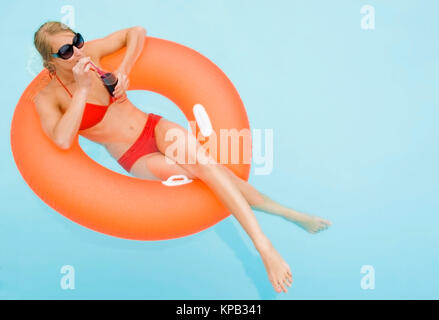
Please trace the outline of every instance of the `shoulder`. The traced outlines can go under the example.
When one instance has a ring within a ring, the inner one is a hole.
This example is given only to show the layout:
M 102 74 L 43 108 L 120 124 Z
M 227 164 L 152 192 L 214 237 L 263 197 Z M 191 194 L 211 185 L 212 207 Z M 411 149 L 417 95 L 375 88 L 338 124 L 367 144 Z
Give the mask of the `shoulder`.
M 37 92 L 34 97 L 33 100 L 37 107 L 38 108 L 49 105 L 58 107 L 57 90 L 57 89 L 52 79 L 48 84 Z
M 33 97 L 34 102 L 42 101 L 43 100 L 47 100 L 53 97 L 54 94 L 53 89 L 52 90 L 50 89 L 53 88 L 53 83 L 52 85 L 50 81 L 46 86 L 42 88 L 35 94 L 34 99 Z

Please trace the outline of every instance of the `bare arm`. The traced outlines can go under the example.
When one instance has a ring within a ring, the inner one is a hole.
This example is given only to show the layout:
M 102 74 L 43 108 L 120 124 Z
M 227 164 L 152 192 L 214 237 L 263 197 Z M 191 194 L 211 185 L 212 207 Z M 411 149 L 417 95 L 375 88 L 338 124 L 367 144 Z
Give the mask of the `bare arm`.
M 87 97 L 88 93 L 88 88 L 78 88 L 74 93 L 69 107 L 60 119 L 54 129 L 54 137 L 56 137 L 59 146 L 63 149 L 69 149 L 74 139 L 78 132 L 81 122 L 83 115 Z
M 134 64 L 140 55 L 143 49 L 144 45 L 144 38 L 146 34 L 146 30 L 141 27 L 134 27 L 129 30 L 127 35 L 126 42 L 127 51 L 126 52 L 124 58 L 122 62 L 118 68 L 119 71 L 129 74 Z
M 58 123 L 54 131 L 54 135 L 58 138 L 59 145 L 64 149 L 69 149 L 79 129 L 83 115 L 87 96 L 91 86 L 91 74 L 89 70 L 91 66 L 89 63 L 91 57 L 85 57 L 80 59 L 76 65 L 72 69 L 76 84 L 76 89 L 72 97 L 70 104 L 70 106 Z
M 140 26 L 135 26 L 133 27 L 116 31 L 103 38 L 98 39 L 89 44 L 90 56 L 91 56 L 98 61 L 104 56 L 108 55 L 126 46 L 127 50 L 123 60 L 118 68 L 119 71 L 129 74 L 129 73 L 140 54 L 143 48 L 144 42 L 144 38 L 146 34 L 146 29 Z
M 70 106 L 63 115 L 52 98 L 39 95 L 35 97 L 35 101 L 36 109 L 39 115 L 43 130 L 46 134 L 56 145 L 62 149 L 69 149 L 74 138 L 79 129 L 86 101 L 88 90 L 80 87 L 73 95 Z
M 61 147 L 58 136 L 55 135 L 55 129 L 58 123 L 62 116 L 62 114 L 53 98 L 49 96 L 39 93 L 34 100 L 35 106 L 41 122 L 42 128 L 46 135 L 57 145 Z
M 39 114 L 41 123 L 45 132 L 52 140 L 56 144 L 63 149 L 69 149 L 79 129 L 83 115 L 87 97 L 91 84 L 90 64 L 88 64 L 90 57 L 84 57 L 78 62 L 73 69 L 73 73 L 77 84 L 77 87 L 73 95 L 69 107 L 66 112 L 62 114 L 53 98 L 48 95 L 40 95 L 36 96 L 35 101 L 36 107 Z

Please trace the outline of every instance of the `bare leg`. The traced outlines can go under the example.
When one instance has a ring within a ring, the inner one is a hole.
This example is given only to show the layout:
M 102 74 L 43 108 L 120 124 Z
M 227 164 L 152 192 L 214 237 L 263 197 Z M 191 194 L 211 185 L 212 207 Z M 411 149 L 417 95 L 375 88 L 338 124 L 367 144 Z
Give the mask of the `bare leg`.
M 296 211 L 280 204 L 262 193 L 245 180 L 239 177 L 225 165 L 219 165 L 224 171 L 233 181 L 237 186 L 241 193 L 253 209 L 280 216 L 294 223 L 308 232 L 315 233 L 326 229 L 332 224 L 330 221 L 304 213 Z M 167 157 L 159 152 L 156 155 L 147 157 L 142 165 L 141 163 L 135 165 L 132 173 L 137 176 L 142 178 L 146 176 L 154 175 L 161 180 L 165 180 L 172 175 L 176 175 L 181 174 L 185 175 L 190 179 L 198 179 L 176 162 L 170 164 L 164 159 Z M 147 169 L 149 167 L 151 174 Z
M 186 170 L 203 181 L 215 194 L 218 198 L 229 210 L 235 217 L 250 237 L 261 256 L 267 271 L 270 281 L 277 292 L 283 291 L 287 292 L 286 286 L 291 286 L 292 280 L 292 276 L 291 271 L 288 265 L 274 248 L 268 238 L 264 235 L 248 202 L 241 192 L 238 187 L 215 160 L 209 157 L 209 163 L 205 162 L 199 162 L 197 155 L 200 146 L 193 135 L 187 133 L 187 130 L 179 125 L 169 121 L 165 120 L 159 122 L 163 131 L 159 131 L 156 139 L 159 150 L 175 161 Z M 164 138 L 165 131 L 174 128 L 178 128 L 184 132 L 185 139 L 177 139 L 177 144 L 183 144 L 182 147 L 188 156 L 187 162 L 172 153 L 166 154 L 166 148 L 170 145 Z M 195 153 L 187 148 L 187 139 L 193 139 L 192 144 L 197 146 Z
M 225 166 L 221 166 L 227 173 L 235 183 L 252 208 L 268 213 L 278 215 L 294 223 L 305 230 L 313 234 L 326 229 L 332 224 L 329 220 L 324 219 L 294 210 L 284 206 L 276 202 L 260 192 L 249 183 L 234 174 L 235 173 Z
M 231 212 L 242 226 L 252 240 L 256 248 L 260 254 L 266 268 L 270 281 L 277 292 L 282 290 L 287 293 L 286 286 L 291 286 L 292 280 L 292 275 L 288 265 L 274 248 L 269 240 L 263 233 L 252 210 L 247 201 L 243 196 L 236 185 L 218 165 L 202 165 L 205 167 L 200 170 L 194 170 L 193 173 L 209 186 L 212 190 Z

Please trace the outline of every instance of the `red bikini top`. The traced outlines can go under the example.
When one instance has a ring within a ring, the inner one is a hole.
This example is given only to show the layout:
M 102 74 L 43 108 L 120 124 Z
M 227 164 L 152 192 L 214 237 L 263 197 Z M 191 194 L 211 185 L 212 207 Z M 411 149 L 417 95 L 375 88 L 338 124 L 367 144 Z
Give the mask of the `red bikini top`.
M 94 104 L 90 103 L 86 103 L 81 123 L 79 130 L 84 130 L 94 126 L 102 120 L 109 106 L 116 99 L 110 95 L 109 104 L 105 106 L 103 105 Z M 65 89 L 72 98 L 72 95 L 65 85 L 62 82 L 56 74 L 55 75 L 57 79 Z

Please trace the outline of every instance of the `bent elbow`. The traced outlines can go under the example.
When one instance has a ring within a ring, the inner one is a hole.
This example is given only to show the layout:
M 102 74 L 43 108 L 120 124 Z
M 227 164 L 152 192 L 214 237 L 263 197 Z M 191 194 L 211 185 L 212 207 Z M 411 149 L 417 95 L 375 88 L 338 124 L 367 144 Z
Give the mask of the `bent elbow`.
M 70 149 L 70 145 L 66 144 L 61 144 L 63 145 L 58 145 L 62 150 L 66 150 Z
M 64 141 L 55 141 L 55 144 L 60 148 L 64 150 L 68 150 L 71 146 L 72 145 Z
M 145 36 L 147 32 L 145 28 L 141 26 L 136 26 L 132 28 L 134 28 L 134 29 L 144 34 Z
M 58 147 L 63 150 L 67 150 L 71 147 L 67 144 L 57 144 Z

